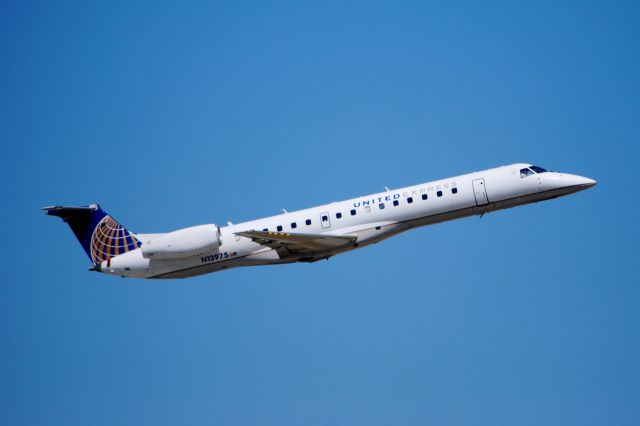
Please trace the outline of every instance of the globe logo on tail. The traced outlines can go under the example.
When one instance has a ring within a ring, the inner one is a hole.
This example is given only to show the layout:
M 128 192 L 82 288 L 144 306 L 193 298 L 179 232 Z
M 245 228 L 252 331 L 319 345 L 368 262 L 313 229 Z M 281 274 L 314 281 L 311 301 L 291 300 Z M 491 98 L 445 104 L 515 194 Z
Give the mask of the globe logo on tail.
M 141 243 L 128 230 L 123 227 L 111 217 L 106 215 L 98 224 L 94 230 L 91 239 L 91 257 L 93 262 L 98 265 L 114 257 L 140 247 Z

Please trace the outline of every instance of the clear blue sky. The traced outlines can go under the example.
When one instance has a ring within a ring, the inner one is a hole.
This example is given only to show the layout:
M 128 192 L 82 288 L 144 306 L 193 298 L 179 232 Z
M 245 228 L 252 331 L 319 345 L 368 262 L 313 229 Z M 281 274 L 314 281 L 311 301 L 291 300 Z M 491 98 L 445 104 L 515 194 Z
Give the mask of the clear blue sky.
M 18 2 L 0 4 L 0 138 L 3 148 L 1 217 L 8 237 L 0 248 L 0 423 L 7 425 L 233 425 L 427 425 L 637 425 L 640 418 L 640 292 L 638 276 L 638 145 L 640 141 L 640 20 L 638 2 L 317 2 L 313 4 L 270 2 L 216 4 L 212 2 Z M 239 269 L 181 281 L 126 280 L 88 272 L 89 261 L 66 225 L 39 212 L 41 205 L 98 203 L 127 227 L 138 232 L 166 231 L 199 223 L 241 221 L 337 200 L 519 161 L 597 178 L 596 188 L 566 198 L 416 230 L 377 245 L 315 264 Z

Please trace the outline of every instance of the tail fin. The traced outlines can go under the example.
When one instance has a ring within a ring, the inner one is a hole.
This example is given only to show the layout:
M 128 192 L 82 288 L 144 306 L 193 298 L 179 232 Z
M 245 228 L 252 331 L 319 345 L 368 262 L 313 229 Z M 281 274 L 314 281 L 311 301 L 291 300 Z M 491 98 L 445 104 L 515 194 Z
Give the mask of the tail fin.
M 141 246 L 140 241 L 131 233 L 100 208 L 96 203 L 89 206 L 76 207 L 54 206 L 43 208 L 47 215 L 59 217 L 68 224 L 89 257 L 95 265 L 100 265 L 103 261 L 137 248 Z

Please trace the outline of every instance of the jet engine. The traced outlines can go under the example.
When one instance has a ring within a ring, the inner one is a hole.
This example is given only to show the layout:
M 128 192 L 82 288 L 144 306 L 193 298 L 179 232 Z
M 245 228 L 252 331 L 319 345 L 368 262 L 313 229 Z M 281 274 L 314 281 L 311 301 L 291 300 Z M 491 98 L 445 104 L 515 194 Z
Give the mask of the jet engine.
M 142 257 L 152 259 L 168 259 L 199 255 L 212 251 L 219 247 L 222 243 L 220 228 L 214 224 L 208 224 L 195 226 L 174 231 L 163 235 L 153 240 L 144 243 L 141 247 Z

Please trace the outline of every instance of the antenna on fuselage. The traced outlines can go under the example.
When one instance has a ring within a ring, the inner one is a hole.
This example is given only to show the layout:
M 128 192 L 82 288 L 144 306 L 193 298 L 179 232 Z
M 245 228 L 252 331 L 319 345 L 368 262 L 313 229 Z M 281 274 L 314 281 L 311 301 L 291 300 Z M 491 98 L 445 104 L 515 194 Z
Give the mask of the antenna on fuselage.
M 386 186 L 384 186 L 384 189 L 387 191 L 385 192 L 390 192 L 390 189 Z
M 288 214 L 288 211 L 287 210 L 283 208 L 284 209 L 281 209 L 284 214 Z

